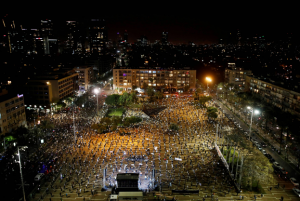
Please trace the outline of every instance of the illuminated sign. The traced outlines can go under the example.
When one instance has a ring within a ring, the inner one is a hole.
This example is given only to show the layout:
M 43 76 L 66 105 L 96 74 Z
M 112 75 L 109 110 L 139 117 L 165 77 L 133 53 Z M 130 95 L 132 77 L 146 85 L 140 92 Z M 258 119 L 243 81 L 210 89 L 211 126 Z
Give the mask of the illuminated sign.
M 17 94 L 18 98 L 23 97 L 23 94 L 19 94 L 21 95 Z

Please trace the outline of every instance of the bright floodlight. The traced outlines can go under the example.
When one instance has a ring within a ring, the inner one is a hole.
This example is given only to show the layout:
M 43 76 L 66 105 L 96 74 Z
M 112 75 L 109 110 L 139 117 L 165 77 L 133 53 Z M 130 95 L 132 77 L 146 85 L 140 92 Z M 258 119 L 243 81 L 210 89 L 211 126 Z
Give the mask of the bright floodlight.
M 257 110 L 254 111 L 255 114 L 259 114 L 260 112 Z
M 247 109 L 251 109 L 251 107 L 249 106 L 247 106 Z
M 222 88 L 219 89 L 222 90 Z
M 96 89 L 94 89 L 94 91 L 97 95 L 99 92 L 99 91 L 96 87 Z
M 207 77 L 206 76 L 206 80 L 210 82 L 212 81 L 211 78 Z

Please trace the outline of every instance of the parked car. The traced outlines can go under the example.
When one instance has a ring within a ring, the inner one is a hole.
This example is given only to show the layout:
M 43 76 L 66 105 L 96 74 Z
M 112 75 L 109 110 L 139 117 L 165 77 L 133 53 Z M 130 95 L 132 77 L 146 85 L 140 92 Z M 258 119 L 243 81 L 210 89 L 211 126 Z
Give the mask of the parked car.
M 299 182 L 294 178 L 292 178 L 294 177 L 290 178 L 291 183 L 295 186 L 299 186 Z
M 267 146 L 265 142 L 261 142 L 261 144 L 264 148 L 265 147 Z
M 268 160 L 272 163 L 276 161 L 272 158 L 271 158 Z
M 280 164 L 278 162 L 274 162 L 273 165 L 273 166 L 278 167 L 280 167 Z
M 294 193 L 299 197 L 300 197 L 300 190 L 296 188 L 293 188 Z
M 265 155 L 268 153 L 264 150 L 261 150 L 261 152 Z
M 44 173 L 39 173 L 35 176 L 34 180 L 36 181 L 40 181 L 44 175 Z

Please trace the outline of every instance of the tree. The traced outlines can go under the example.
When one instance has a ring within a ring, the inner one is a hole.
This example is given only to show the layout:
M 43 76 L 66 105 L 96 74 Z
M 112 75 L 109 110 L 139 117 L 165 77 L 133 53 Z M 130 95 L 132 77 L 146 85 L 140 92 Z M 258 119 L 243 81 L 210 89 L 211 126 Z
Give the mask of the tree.
M 208 101 L 212 100 L 212 97 L 210 96 L 201 96 L 198 101 L 200 105 L 203 105 L 201 106 L 206 107 L 205 105 Z
M 291 121 L 292 121 L 290 117 L 292 116 L 288 113 L 286 112 L 282 112 L 278 114 L 277 119 L 277 123 L 281 129 L 280 140 L 280 152 L 281 152 L 283 141 L 283 133 L 285 129 L 289 126 Z
M 100 122 L 101 124 L 105 125 L 109 126 L 107 125 L 111 125 L 112 121 L 109 117 L 104 117 L 106 118 L 102 118 Z
M 250 188 L 252 191 L 252 186 L 254 186 L 254 182 L 257 182 L 256 186 L 258 187 L 260 182 L 268 180 L 270 175 L 269 176 L 270 169 L 273 173 L 273 169 L 271 164 L 267 158 L 256 149 L 252 149 L 253 153 L 251 156 L 245 158 L 244 162 L 243 163 L 243 175 L 245 175 L 244 181 L 245 180 L 249 182 L 251 181 Z
M 36 139 L 36 142 L 39 147 L 39 139 L 45 136 L 44 135 L 44 134 L 41 129 L 37 126 L 35 126 L 31 131 L 31 132 Z
M 184 92 L 189 92 L 187 91 L 191 88 L 188 86 L 184 86 Z
M 144 89 L 146 89 L 148 86 L 149 85 L 145 82 L 143 82 L 143 84 L 141 88 Z
M 136 85 L 132 85 L 132 89 L 133 91 L 138 88 L 137 87 Z
M 62 102 L 64 101 L 60 101 L 57 103 L 57 107 L 62 108 L 66 107 L 66 103 Z
M 88 98 L 88 94 L 87 93 L 83 94 L 83 95 L 79 97 L 74 101 L 75 105 L 80 106 L 80 107 L 87 102 Z
M 202 92 L 200 88 L 197 88 L 194 93 L 193 96 L 194 96 L 194 100 L 198 100 L 201 93 Z
M 178 131 L 179 129 L 178 125 L 177 125 L 173 123 L 171 123 L 169 127 L 169 129 Z
M 107 96 L 105 100 L 105 103 L 108 105 L 113 105 L 114 106 L 118 105 L 119 101 L 120 95 L 116 94 L 112 94 L 112 95 Z
M 217 88 L 219 89 L 223 89 L 224 87 L 224 83 L 223 82 L 219 82 L 221 83 L 217 84 Z
M 157 99 L 162 99 L 163 97 L 163 93 L 159 91 L 156 91 L 154 95 Z
M 127 105 L 129 101 L 130 97 L 129 99 L 129 94 L 126 92 L 125 92 L 120 96 L 119 97 L 119 104 L 122 105 Z
M 118 116 L 113 116 L 111 119 L 111 121 L 112 125 L 116 125 L 117 126 L 122 123 L 122 118 Z
M 218 117 L 217 112 L 218 112 L 217 108 L 213 107 L 208 107 L 207 110 L 208 116 L 209 118 L 213 118 L 214 119 Z
M 99 124 L 94 124 L 90 126 L 92 127 L 91 128 L 98 131 L 98 133 L 103 133 L 103 131 L 107 129 L 108 126 L 107 125 Z
M 136 102 L 138 98 L 137 97 L 137 93 L 134 91 L 133 90 L 130 94 L 129 98 L 129 102 L 131 103 L 135 103 Z
M 153 97 L 154 95 L 154 89 L 152 87 L 148 87 L 146 93 L 147 91 L 147 95 L 150 97 Z
M 54 129 L 52 128 L 54 128 L 54 124 L 50 121 L 49 120 L 45 120 L 43 121 L 42 121 L 40 125 L 39 125 L 42 130 Z
M 30 135 L 27 135 L 29 131 L 25 126 L 19 126 L 21 127 L 17 127 L 13 132 L 13 137 L 16 138 L 19 145 L 26 145 L 28 141 L 28 136 Z

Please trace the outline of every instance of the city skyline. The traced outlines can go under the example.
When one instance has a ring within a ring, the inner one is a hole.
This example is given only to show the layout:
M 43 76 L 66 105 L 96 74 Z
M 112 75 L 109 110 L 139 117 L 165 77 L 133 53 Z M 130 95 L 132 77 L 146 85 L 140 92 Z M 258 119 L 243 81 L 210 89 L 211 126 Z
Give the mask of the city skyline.
M 156 13 L 138 10 L 134 12 L 130 12 L 126 9 L 114 12 L 110 12 L 105 10 L 101 12 L 84 11 L 76 13 L 72 12 L 55 14 L 51 12 L 30 12 L 25 14 L 17 12 L 2 12 L 1 18 L 7 14 L 14 19 L 16 24 L 21 24 L 25 27 L 34 25 L 45 19 L 50 19 L 62 25 L 66 21 L 96 18 L 105 19 L 108 30 L 108 39 L 116 40 L 118 36 L 118 32 L 122 34 L 127 30 L 130 43 L 134 43 L 143 35 L 147 36 L 148 40 L 153 43 L 156 40 L 161 40 L 161 33 L 165 31 L 169 33 L 168 38 L 171 43 L 176 45 L 181 44 L 187 44 L 190 40 L 197 45 L 208 44 L 216 44 L 220 38 L 226 38 L 230 33 L 234 34 L 237 30 L 241 31 L 242 37 L 254 35 L 264 35 L 270 38 L 281 36 L 282 34 L 289 33 L 297 34 L 297 29 L 295 25 L 294 12 L 287 13 L 283 11 L 278 14 L 275 10 L 271 11 L 265 7 L 256 8 L 256 13 L 252 13 L 247 10 L 236 10 L 231 12 L 226 10 L 226 7 L 211 12 L 207 10 L 195 12 L 194 9 L 188 10 L 184 9 L 179 12 L 160 12 Z

